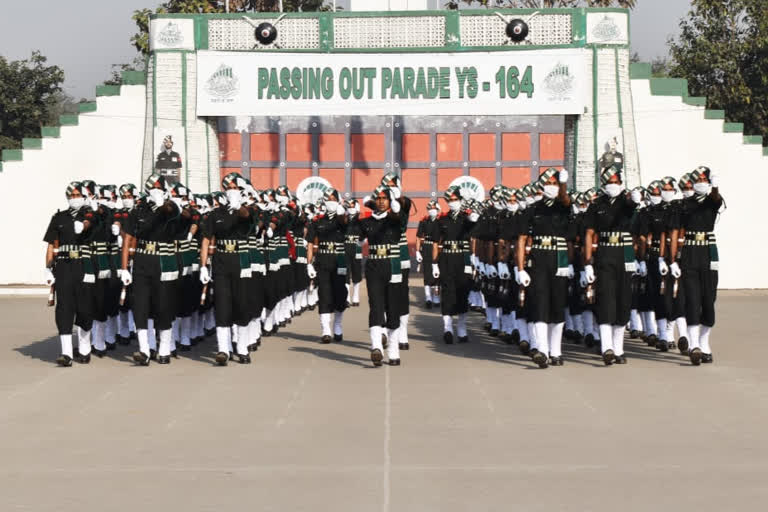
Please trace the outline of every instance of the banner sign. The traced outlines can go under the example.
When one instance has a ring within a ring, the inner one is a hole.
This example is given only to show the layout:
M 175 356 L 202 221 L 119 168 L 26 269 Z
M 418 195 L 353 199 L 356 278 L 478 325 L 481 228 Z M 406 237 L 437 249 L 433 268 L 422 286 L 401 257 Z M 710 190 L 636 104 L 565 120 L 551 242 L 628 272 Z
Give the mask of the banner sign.
M 197 51 L 197 116 L 358 115 L 545 115 L 583 114 L 585 106 L 591 103 L 591 78 L 586 70 L 587 55 L 583 49 L 495 52 L 399 54 L 331 54 Z

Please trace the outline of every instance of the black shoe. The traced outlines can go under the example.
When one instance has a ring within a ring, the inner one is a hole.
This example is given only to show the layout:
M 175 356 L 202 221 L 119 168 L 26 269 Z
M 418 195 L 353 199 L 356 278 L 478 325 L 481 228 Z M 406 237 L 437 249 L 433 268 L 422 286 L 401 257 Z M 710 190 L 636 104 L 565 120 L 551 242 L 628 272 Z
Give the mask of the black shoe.
M 399 343 L 399 346 L 400 350 L 409 350 L 409 344 L 407 343 Z
M 272 332 L 271 330 L 263 329 L 262 334 L 262 336 L 267 337 L 268 337 L 272 336 Z
M 108 351 L 112 351 L 116 350 L 117 346 L 117 343 L 106 343 L 106 350 Z
M 521 340 L 519 344 L 519 347 L 521 354 L 528 356 L 530 352 L 530 343 L 526 340 Z
M 596 354 L 598 355 L 602 355 L 601 342 L 600 340 L 596 340 L 594 349 Z
M 691 363 L 695 366 L 699 366 L 702 362 L 703 354 L 699 348 L 695 348 L 691 350 L 690 349 L 689 355 Z
M 627 364 L 627 359 L 625 355 L 623 354 L 619 356 L 615 356 L 614 364 Z
M 389 366 L 400 366 L 401 364 L 401 360 L 399 359 L 392 359 L 388 361 Z
M 339 342 L 343 341 L 343 334 L 334 334 L 333 339 L 334 341 Z
M 360 303 L 358 302 L 353 302 L 352 305 L 352 307 L 359 307 L 360 305 Z
M 689 343 L 687 337 L 681 337 L 678 341 L 678 348 L 681 354 L 684 355 L 688 355 Z
M 712 354 L 702 354 L 702 357 L 701 362 L 704 363 L 709 364 L 713 363 L 713 358 Z
M 497 329 L 491 329 L 489 333 L 491 337 L 498 337 L 499 335 L 499 330 Z
M 531 358 L 532 359 L 539 353 L 538 349 L 534 348 L 532 350 L 531 348 L 529 355 Z
M 65 367 L 71 367 L 72 365 L 72 358 L 67 355 L 63 354 L 56 359 L 56 363 L 60 366 Z
M 330 344 L 332 340 L 331 336 L 329 335 L 323 335 L 321 338 L 321 344 Z
M 174 358 L 178 358 L 178 353 L 176 349 L 175 349 L 173 350 L 172 350 L 170 355 Z
M 563 366 L 564 364 L 562 357 L 554 357 L 550 359 L 550 365 L 553 366 Z
M 134 331 L 129 333 L 129 340 L 136 340 L 137 338 L 137 333 Z
M 514 344 L 518 344 L 520 341 L 520 334 L 518 330 L 516 329 L 514 329 L 511 334 L 512 341 Z
M 537 351 L 533 356 L 533 362 L 539 366 L 541 368 L 548 368 L 547 355 L 542 352 Z
M 140 351 L 138 351 L 133 353 L 133 361 L 142 366 L 149 366 L 150 358 L 148 355 Z
M 82 355 L 78 355 L 75 360 L 80 364 L 89 364 L 91 360 L 91 355 L 90 353 L 84 356 Z
M 98 350 L 94 348 L 93 348 L 91 352 L 94 356 L 101 358 L 103 358 L 106 354 L 106 350 Z
M 677 348 L 676 342 L 672 341 L 670 342 L 668 342 L 668 348 L 671 350 L 673 350 Z
M 158 356 L 157 360 L 158 364 L 170 364 L 171 360 L 171 357 L 169 356 Z
M 584 338 L 584 337 L 580 332 L 576 331 L 574 331 L 574 335 L 572 339 L 573 343 L 579 345 L 581 344 Z
M 612 365 L 614 363 L 615 357 L 613 350 L 609 349 L 608 348 L 602 355 L 604 363 L 606 366 Z
M 229 354 L 228 354 L 224 352 L 218 352 L 215 357 L 215 359 L 216 363 L 220 366 L 227 366 L 227 363 L 229 359 Z
M 483 325 L 483 329 L 488 332 L 492 331 L 491 330 L 492 324 L 488 322 L 485 322 Z
M 427 310 L 431 310 L 433 305 L 431 301 L 426 301 L 425 306 L 425 307 Z
M 313 311 L 315 309 L 315 305 L 311 305 L 307 307 L 309 308 L 308 309 L 311 311 Z
M 192 350 L 191 349 L 192 345 L 191 344 L 189 345 L 180 344 L 178 347 L 179 350 L 187 352 Z
M 241 364 L 249 364 L 251 363 L 251 359 L 250 355 L 240 355 L 238 361 Z
M 573 338 L 574 332 L 573 330 L 569 329 L 565 329 L 563 332 L 563 338 L 569 340 Z
M 502 333 L 500 336 L 500 338 L 505 344 L 509 344 L 511 345 L 513 341 L 511 334 L 506 333 Z
M 382 345 L 384 349 L 387 349 L 388 347 L 388 340 L 386 335 L 382 333 L 381 337 L 382 339 Z
M 666 341 L 662 340 L 658 340 L 656 345 L 656 349 L 662 352 L 668 352 L 669 348 L 669 344 Z
M 286 321 L 282 321 L 277 324 L 280 328 L 282 328 L 286 327 L 287 324 Z
M 127 337 L 117 336 L 117 343 L 121 345 L 129 345 L 130 343 L 130 337 Z
M 261 338 L 259 338 L 256 343 L 255 342 L 256 348 L 257 348 L 261 346 Z
M 584 339 L 585 345 L 587 348 L 591 348 L 595 345 L 595 340 L 594 335 L 590 333 L 586 335 Z
M 249 352 L 253 352 L 258 350 L 258 345 L 257 343 L 253 343 L 248 346 L 247 349 Z
M 640 337 L 641 333 L 640 331 L 636 330 L 631 330 L 629 334 L 629 338 L 632 339 L 637 339 Z
M 374 365 L 378 367 L 382 365 L 383 355 L 380 349 L 374 349 L 372 350 L 371 351 L 371 360 Z
M 453 342 L 453 334 L 450 332 L 445 332 L 443 336 L 443 339 L 446 344 L 452 344 Z
M 157 358 L 157 350 L 154 350 L 150 349 L 150 359 L 152 360 L 156 360 Z
M 235 359 L 234 352 L 229 352 L 229 356 L 228 360 L 230 361 L 234 361 Z
M 458 343 L 468 343 L 469 341 L 468 336 L 462 336 L 458 337 Z
M 216 329 L 204 329 L 204 333 L 205 337 L 210 337 L 214 335 L 216 331 L 214 330 Z
M 655 347 L 658 342 L 658 337 L 655 335 L 650 335 L 646 338 L 646 342 L 648 346 Z

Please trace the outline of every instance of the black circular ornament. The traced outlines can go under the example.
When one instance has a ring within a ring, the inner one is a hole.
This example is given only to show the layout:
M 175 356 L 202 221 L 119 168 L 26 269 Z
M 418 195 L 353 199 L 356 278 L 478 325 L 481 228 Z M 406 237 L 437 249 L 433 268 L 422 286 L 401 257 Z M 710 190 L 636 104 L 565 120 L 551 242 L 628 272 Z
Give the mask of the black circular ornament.
M 255 32 L 255 37 L 259 43 L 264 45 L 268 45 L 274 42 L 277 37 L 278 33 L 276 27 L 270 23 L 266 22 L 263 22 L 256 27 Z
M 529 32 L 529 28 L 527 23 L 521 19 L 513 19 L 507 24 L 506 29 L 506 35 L 512 40 L 516 42 L 521 42 L 525 40 Z

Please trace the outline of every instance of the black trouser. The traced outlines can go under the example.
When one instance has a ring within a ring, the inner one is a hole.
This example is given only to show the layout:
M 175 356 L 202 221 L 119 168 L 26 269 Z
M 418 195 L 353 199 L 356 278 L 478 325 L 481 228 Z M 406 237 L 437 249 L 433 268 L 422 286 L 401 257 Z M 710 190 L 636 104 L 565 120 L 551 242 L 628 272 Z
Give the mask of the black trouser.
M 294 292 L 300 292 L 309 288 L 310 280 L 307 274 L 307 263 L 296 263 L 292 265 L 294 276 Z
M 624 252 L 624 247 L 601 246 L 597 255 L 595 271 L 596 281 L 596 314 L 598 324 L 624 325 L 629 321 L 631 306 L 631 272 L 625 271 Z
M 368 323 L 369 327 L 380 326 L 395 330 L 399 325 L 399 307 L 398 303 L 401 299 L 401 290 L 400 283 L 390 283 L 391 275 L 390 259 L 368 259 L 365 268 L 365 275 L 367 287 L 369 307 L 369 318 Z
M 567 300 L 567 293 L 568 281 L 566 276 L 557 276 L 557 251 L 533 249 L 531 253 L 531 257 L 533 264 L 530 270 L 531 283 L 527 291 L 527 300 L 531 301 L 531 309 L 528 320 L 532 322 L 557 323 L 564 322 L 564 317 Z
M 401 269 L 402 278 L 402 282 L 397 285 L 399 295 L 398 304 L 398 315 L 400 316 L 409 314 L 410 309 L 409 280 L 410 269 Z
M 473 281 L 470 274 L 465 272 L 465 253 L 442 253 L 439 258 L 441 297 L 441 311 L 442 315 L 454 315 L 466 313 L 468 310 L 468 298 Z
M 318 255 L 316 260 L 317 266 L 316 271 L 317 273 L 316 282 L 318 289 L 318 308 L 320 314 L 344 311 L 346 307 L 347 290 L 346 289 L 346 275 L 339 275 L 336 263 L 336 259 L 334 255 Z
M 710 269 L 709 247 L 705 246 L 684 246 L 682 258 L 682 274 L 681 278 L 685 294 L 685 314 L 688 325 L 702 325 L 710 327 L 714 326 L 715 320 L 715 305 L 718 281 L 718 272 Z
M 189 275 L 180 278 L 178 288 L 179 292 L 177 317 L 186 317 L 192 315 L 199 305 L 202 289 L 202 285 L 196 275 L 190 271 Z
M 362 259 L 358 259 L 356 256 L 357 252 L 357 245 L 345 245 L 345 255 L 347 267 L 347 277 L 346 282 L 354 284 L 362 281 Z
M 143 254 L 137 254 L 134 261 L 133 286 L 133 303 L 134 321 L 137 329 L 147 329 L 150 317 L 154 320 L 154 326 L 157 331 L 169 329 L 176 316 L 176 302 L 178 291 L 178 285 L 177 280 L 169 281 L 161 281 L 160 257 Z
M 94 284 L 82 282 L 84 275 L 81 260 L 66 260 L 62 259 L 57 261 L 54 273 L 56 279 L 55 286 L 56 298 L 55 319 L 59 335 L 71 335 L 73 331 L 73 326 L 76 325 L 86 331 L 91 330 L 93 321 L 94 305 Z
M 269 267 L 267 273 L 264 279 L 264 307 L 271 312 L 282 297 L 279 296 L 279 270 L 269 270 Z M 267 264 L 268 268 L 269 264 Z
M 248 302 L 248 283 L 252 278 L 242 278 L 238 253 L 226 253 L 217 251 L 214 259 L 212 280 L 214 287 L 215 311 L 216 327 L 230 327 L 234 324 L 245 327 L 250 322 Z
M 437 286 L 439 283 L 438 279 L 434 279 L 432 272 L 432 265 L 433 261 L 432 257 L 433 251 L 433 243 L 423 243 L 421 252 L 423 260 L 421 265 L 423 276 L 423 281 L 425 286 Z

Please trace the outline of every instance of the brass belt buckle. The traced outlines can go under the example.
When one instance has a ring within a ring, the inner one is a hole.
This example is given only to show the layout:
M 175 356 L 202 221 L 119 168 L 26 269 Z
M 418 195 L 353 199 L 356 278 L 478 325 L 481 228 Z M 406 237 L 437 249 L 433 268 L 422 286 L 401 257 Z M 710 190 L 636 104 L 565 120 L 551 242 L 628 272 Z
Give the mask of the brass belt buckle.
M 236 248 L 236 244 L 232 243 L 226 243 L 225 246 L 225 250 L 228 252 L 235 252 Z
M 704 234 L 706 233 L 697 233 L 695 236 L 695 240 L 700 242 L 705 240 L 706 235 Z
M 541 240 L 541 245 L 544 247 L 551 247 L 552 243 L 552 240 L 549 238 L 545 238 Z
M 145 245 L 145 249 L 148 253 L 153 254 L 156 252 L 156 245 L 153 241 L 153 243 L 148 243 Z
M 609 243 L 614 244 L 618 244 L 619 242 L 619 236 L 615 235 L 611 235 L 609 238 Z
M 335 252 L 335 244 L 333 243 L 329 243 L 328 246 L 328 251 L 333 252 Z
M 377 247 L 376 254 L 378 256 L 383 257 L 387 255 L 387 251 L 386 247 L 379 247 L 378 249 Z
M 79 257 L 79 252 L 75 250 L 70 250 L 69 253 L 69 258 L 72 259 L 78 259 Z

